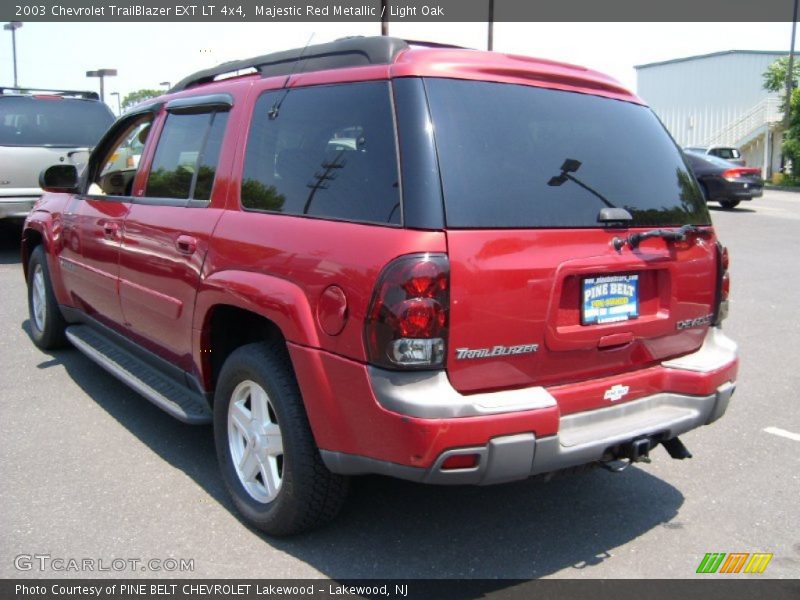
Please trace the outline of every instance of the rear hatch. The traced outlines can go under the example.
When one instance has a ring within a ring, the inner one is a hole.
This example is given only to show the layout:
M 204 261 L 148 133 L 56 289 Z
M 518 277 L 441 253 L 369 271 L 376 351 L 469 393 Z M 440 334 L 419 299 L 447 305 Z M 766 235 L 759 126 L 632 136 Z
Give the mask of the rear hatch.
M 584 94 L 519 85 L 427 78 L 426 87 L 435 133 L 445 202 L 451 277 L 450 323 L 447 370 L 452 385 L 463 393 L 536 385 L 556 385 L 612 375 L 643 368 L 700 348 L 713 311 L 716 297 L 717 251 L 702 193 L 674 143 L 650 109 L 633 103 Z M 688 224 L 698 228 L 681 240 L 665 239 L 651 232 L 659 227 L 671 231 Z M 560 406 L 563 413 L 584 410 L 603 404 L 603 398 Z M 632 233 L 653 234 L 639 243 L 626 243 Z M 610 215 L 623 221 L 599 222 Z
M 12 197 L 36 196 L 41 194 L 38 182 L 40 172 L 45 168 L 55 164 L 75 164 L 80 171 L 88 158 L 89 150 L 99 139 L 113 120 L 113 116 L 107 106 L 97 101 L 52 96 L 0 95 L 0 196 Z

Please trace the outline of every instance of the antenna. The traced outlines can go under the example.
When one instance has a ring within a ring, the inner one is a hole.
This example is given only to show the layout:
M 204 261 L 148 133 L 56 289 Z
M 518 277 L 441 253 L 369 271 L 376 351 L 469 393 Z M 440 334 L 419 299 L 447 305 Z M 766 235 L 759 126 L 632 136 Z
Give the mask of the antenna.
M 288 85 L 291 78 L 294 75 L 302 61 L 304 55 L 316 33 L 312 32 L 296 61 L 291 71 L 286 78 L 283 87 L 281 88 L 284 92 L 280 99 L 273 105 L 268 114 L 269 119 L 273 120 L 277 118 L 282 104 L 289 92 Z

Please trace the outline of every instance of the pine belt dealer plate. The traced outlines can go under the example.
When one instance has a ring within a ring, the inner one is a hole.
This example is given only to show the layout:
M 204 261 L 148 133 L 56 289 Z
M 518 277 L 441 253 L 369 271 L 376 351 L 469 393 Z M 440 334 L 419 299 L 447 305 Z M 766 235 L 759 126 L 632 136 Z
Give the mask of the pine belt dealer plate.
M 582 295 L 581 324 L 588 325 L 625 321 L 639 317 L 639 274 L 629 274 L 627 275 L 601 276 L 585 278 L 582 281 Z

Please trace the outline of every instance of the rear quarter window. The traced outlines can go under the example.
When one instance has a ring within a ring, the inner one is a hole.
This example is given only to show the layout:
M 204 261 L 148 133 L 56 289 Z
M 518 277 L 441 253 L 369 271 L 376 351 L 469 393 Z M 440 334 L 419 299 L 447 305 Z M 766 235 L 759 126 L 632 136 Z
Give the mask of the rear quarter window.
M 401 218 L 399 180 L 395 133 L 389 84 L 382 81 L 265 92 L 257 101 L 248 137 L 241 191 L 241 204 L 246 209 L 343 220 L 399 225 Z
M 657 118 L 648 108 L 636 104 L 589 95 L 518 85 L 430 78 L 425 81 L 434 128 L 445 200 L 447 226 L 455 228 L 563 228 L 598 227 L 598 211 L 607 206 L 626 208 L 632 215 L 634 226 L 704 224 L 711 222 L 702 195 L 680 152 Z

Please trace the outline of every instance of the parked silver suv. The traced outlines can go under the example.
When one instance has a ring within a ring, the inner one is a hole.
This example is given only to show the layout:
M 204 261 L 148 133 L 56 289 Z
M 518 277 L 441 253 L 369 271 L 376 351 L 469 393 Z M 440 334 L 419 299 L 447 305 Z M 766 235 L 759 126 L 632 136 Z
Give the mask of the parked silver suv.
M 14 88 L 0 88 L 0 219 L 25 218 L 42 192 L 39 186 L 39 174 L 46 167 L 60 163 L 80 165 L 88 159 L 88 152 L 114 120 L 113 114 L 94 92 L 37 90 Z

